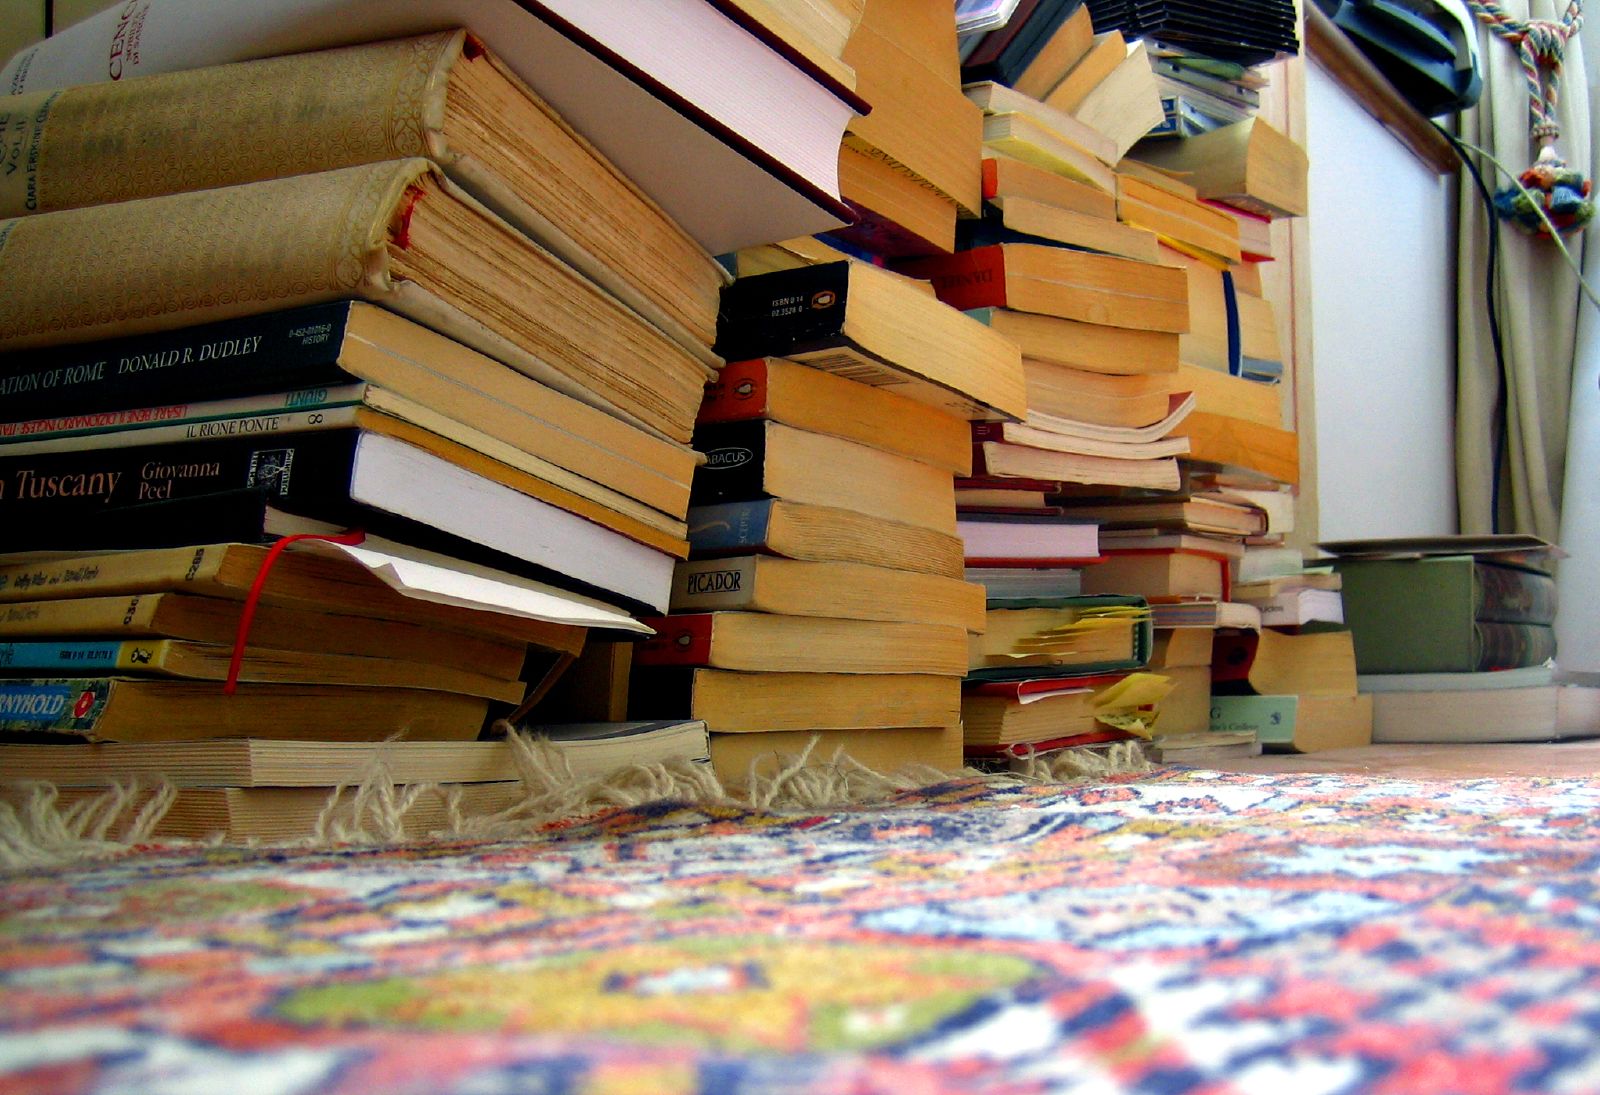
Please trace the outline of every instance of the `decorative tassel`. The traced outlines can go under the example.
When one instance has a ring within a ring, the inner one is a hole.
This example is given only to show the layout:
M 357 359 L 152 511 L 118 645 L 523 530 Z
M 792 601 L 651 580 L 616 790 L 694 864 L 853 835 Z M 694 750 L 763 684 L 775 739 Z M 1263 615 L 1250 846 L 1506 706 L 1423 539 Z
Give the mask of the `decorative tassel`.
M 1549 236 L 1551 226 L 1562 236 L 1580 229 L 1593 218 L 1594 206 L 1590 199 L 1591 183 L 1582 171 L 1570 168 L 1553 148 L 1560 134 L 1556 115 L 1566 43 L 1582 26 L 1582 0 L 1571 0 L 1560 21 L 1539 20 L 1521 21 L 1512 18 L 1494 0 L 1467 0 L 1468 5 L 1493 34 L 1517 48 L 1530 100 L 1530 137 L 1540 148 L 1535 161 L 1520 177 L 1521 187 L 1510 186 L 1495 194 L 1494 204 L 1501 217 L 1531 233 Z

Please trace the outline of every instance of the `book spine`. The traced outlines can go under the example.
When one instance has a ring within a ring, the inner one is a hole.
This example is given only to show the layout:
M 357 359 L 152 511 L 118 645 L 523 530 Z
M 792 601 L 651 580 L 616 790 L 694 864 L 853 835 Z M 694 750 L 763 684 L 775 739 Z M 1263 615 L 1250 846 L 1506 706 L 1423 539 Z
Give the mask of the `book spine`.
M 968 310 L 986 307 L 1005 307 L 1007 302 L 1004 251 L 1001 245 L 992 245 L 932 258 L 905 260 L 894 264 L 894 269 L 909 276 L 930 280 L 940 300 L 960 310 Z
M 757 559 L 752 557 L 734 559 L 694 561 L 677 564 L 669 604 L 669 611 L 700 613 L 716 610 L 754 608 L 757 600 Z
M 346 403 L 336 406 L 223 417 L 203 416 L 192 420 L 90 431 L 77 431 L 53 437 L 33 438 L 0 444 L 0 456 L 10 457 L 54 452 L 196 442 L 220 438 L 265 437 L 304 431 L 350 427 L 358 421 L 359 406 Z
M 37 543 L 56 526 L 86 523 L 124 506 L 196 500 L 236 492 L 253 492 L 275 505 L 333 519 L 345 511 L 349 501 L 347 490 L 358 431 L 306 431 L 262 441 L 243 438 L 93 450 L 77 450 L 0 458 L 0 541 L 16 551 L 19 539 Z
M 148 669 L 154 667 L 160 650 L 159 644 L 110 641 L 56 641 L 52 642 L 0 641 L 0 670 L 42 672 L 106 673 L 130 669 Z
M 849 263 L 841 262 L 812 265 L 739 279 L 722 290 L 714 352 L 730 361 L 785 355 L 788 351 L 814 349 L 836 343 L 841 337 L 848 309 Z
M 0 174 L 0 217 L 125 201 L 162 194 L 234 185 L 263 179 L 434 154 L 431 141 L 444 117 L 443 100 L 449 66 L 460 56 L 463 34 L 459 31 L 333 50 L 294 52 L 229 66 L 209 66 L 150 77 L 25 95 L 13 104 L 12 138 L 31 150 L 20 170 Z
M 686 615 L 642 618 L 641 622 L 654 629 L 654 635 L 634 646 L 634 664 L 641 666 L 706 666 L 711 664 L 714 615 L 698 613 Z
M 992 200 L 999 194 L 999 169 L 998 162 L 992 157 L 985 156 L 981 162 L 981 196 L 986 200 Z
M 1555 579 L 1550 575 L 1521 569 L 1477 563 L 1474 567 L 1474 616 L 1479 622 L 1520 623 L 1549 625 L 1554 623 L 1557 606 L 1557 589 Z
M 411 217 L 420 179 L 439 172 L 428 160 L 410 159 L 60 211 L 0 223 L 0 351 L 17 351 L 212 322 L 288 305 L 319 303 L 360 296 L 391 300 L 401 286 L 390 277 L 388 239 L 392 221 Z M 110 240 L 114 240 L 118 262 L 103 258 Z
M 72 413 L 12 422 L 0 422 L 0 443 L 49 441 L 67 438 L 86 439 L 113 432 L 135 432 L 161 426 L 188 426 L 205 422 L 261 416 L 291 414 L 359 403 L 366 386 L 354 384 L 271 392 L 222 400 L 127 408 L 102 412 Z M 141 435 L 155 441 L 157 433 Z M 21 450 L 2 450 L 13 454 Z
M 1243 350 L 1243 339 L 1237 293 L 1232 276 L 1227 270 L 1222 270 L 1221 277 L 1225 307 L 1225 321 L 1228 350 L 1228 371 L 1230 375 L 1239 376 L 1242 372 Z
M 717 378 L 708 383 L 697 421 L 701 425 L 766 417 L 770 411 L 771 392 L 767 364 L 764 359 L 729 362 L 720 372 Z
M 770 499 L 753 500 L 695 507 L 687 513 L 688 539 L 692 558 L 738 555 L 767 548 L 774 501 Z
M 1470 671 L 1485 672 L 1521 668 L 1539 665 L 1554 657 L 1556 652 L 1555 634 L 1552 627 L 1541 624 L 1529 624 L 1478 622 L 1474 624 L 1474 641 L 1475 665 L 1466 668 Z
M 356 378 L 338 365 L 352 306 L 346 300 L 155 333 L 0 356 L 0 421 L 11 422 L 54 416 L 94 414 L 194 401 L 227 399 L 275 391 L 290 391 L 346 383 Z
M 764 420 L 752 420 L 717 424 L 695 431 L 693 446 L 705 455 L 705 463 L 695 470 L 691 486 L 690 503 L 694 506 L 723 502 L 749 500 L 764 495 L 767 429 Z
M 125 554 L 88 559 L 67 558 L 28 560 L 0 566 L 0 603 L 69 597 L 119 594 L 129 589 L 158 589 L 172 580 L 203 581 L 212 577 L 224 552 L 220 548 L 201 546 L 145 562 Z
M 80 679 L 22 679 L 0 680 L 0 733 L 42 732 L 90 734 L 105 711 L 115 682 L 106 678 Z

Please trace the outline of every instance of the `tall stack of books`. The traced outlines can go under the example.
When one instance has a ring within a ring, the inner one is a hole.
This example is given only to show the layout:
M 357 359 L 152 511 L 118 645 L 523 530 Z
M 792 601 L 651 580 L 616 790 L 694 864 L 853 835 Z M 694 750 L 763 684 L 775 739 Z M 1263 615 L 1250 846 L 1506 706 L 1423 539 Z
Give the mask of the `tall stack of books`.
M 158 74 L 249 49 L 268 30 L 283 48 L 316 47 L 337 17 L 306 21 L 292 2 L 263 5 L 239 25 L 173 0 L 146 12 L 143 79 L 28 92 L 13 101 L 37 155 L 0 228 L 0 420 L 0 550 L 74 573 L 55 552 L 173 546 L 198 564 L 208 551 L 253 551 L 268 595 L 297 548 L 274 561 L 256 545 L 293 533 L 353 541 L 343 583 L 361 589 L 382 573 L 408 592 L 387 607 L 240 602 L 251 581 L 198 591 L 171 558 L 108 601 L 81 593 L 69 604 L 35 583 L 0 625 L 12 674 L 74 670 L 73 681 L 7 680 L 5 710 L 78 737 L 228 735 L 474 738 L 494 717 L 523 709 L 547 677 L 523 673 L 529 642 L 543 642 L 569 660 L 587 627 L 640 630 L 631 616 L 667 608 L 675 564 L 688 555 L 685 520 L 698 455 L 690 445 L 704 387 L 722 361 L 711 348 L 724 272 L 710 252 L 838 224 L 833 153 L 856 100 L 708 4 L 696 26 L 657 17 L 659 34 L 634 38 L 614 11 L 486 11 L 484 27 Z M 72 82 L 114 11 L 21 55 L 8 68 L 14 88 Z M 803 127 L 719 101 L 705 72 L 721 61 L 782 94 Z M 363 8 L 375 34 L 413 31 L 427 4 Z M 669 132 L 707 153 L 675 173 L 654 149 Z M 414 597 L 466 604 L 430 639 Z M 581 133 L 532 84 L 589 119 Z M 648 193 L 603 150 L 650 172 Z M 671 67 L 682 48 L 705 54 L 693 72 Z M 123 257 L 113 265 L 93 259 L 111 238 Z
M 739 279 L 725 291 L 717 349 L 731 360 L 706 397 L 694 443 L 708 458 L 696 474 L 690 521 L 691 559 L 676 569 L 671 615 L 649 621 L 658 633 L 636 650 L 629 702 L 634 718 L 693 717 L 709 724 L 713 762 L 725 779 L 742 780 L 752 768 L 798 752 L 814 732 L 823 739 L 813 758 L 824 761 L 841 745 L 859 762 L 893 769 L 914 762 L 952 769 L 961 763 L 960 682 L 968 663 L 968 635 L 985 627 L 983 588 L 963 581 L 953 481 L 971 465 L 970 418 L 1020 413 L 1023 395 L 1017 348 L 981 324 L 942 305 L 918 283 L 865 263 L 839 262 Z
M 1193 252 L 1192 276 L 1205 279 L 1207 308 L 1196 307 L 1196 325 L 1227 330 L 1227 355 L 1206 351 L 1205 345 L 1185 347 L 1184 364 L 1230 374 L 1235 381 L 1219 380 L 1186 368 L 1183 380 L 1198 397 L 1197 417 L 1191 425 L 1197 457 L 1221 463 L 1237 463 L 1278 480 L 1293 481 L 1295 438 L 1283 425 L 1280 389 L 1285 357 L 1277 308 L 1264 291 L 1260 265 L 1277 255 L 1275 221 L 1305 214 L 1307 164 L 1304 150 L 1259 117 L 1253 116 L 1196 136 L 1141 142 L 1130 155 L 1149 179 L 1169 178 L 1168 188 L 1183 187 L 1204 213 L 1231 233 L 1236 248 L 1229 256 L 1210 255 L 1212 270 L 1204 269 L 1205 252 Z

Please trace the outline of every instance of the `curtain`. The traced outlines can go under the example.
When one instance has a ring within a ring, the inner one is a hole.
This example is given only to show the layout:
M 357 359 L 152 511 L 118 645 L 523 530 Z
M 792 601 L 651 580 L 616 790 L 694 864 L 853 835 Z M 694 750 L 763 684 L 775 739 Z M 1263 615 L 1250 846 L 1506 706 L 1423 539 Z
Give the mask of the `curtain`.
M 1460 189 L 1460 245 L 1458 268 L 1457 484 L 1462 532 L 1529 532 L 1553 541 L 1558 540 L 1580 310 L 1577 277 L 1550 241 L 1532 237 L 1506 224 L 1500 227 L 1496 293 L 1504 363 L 1496 362 L 1485 299 L 1490 225 L 1470 176 L 1463 171 Z M 1538 152 L 1531 143 L 1529 91 L 1515 47 L 1477 23 L 1484 83 L 1480 104 L 1461 115 L 1461 138 L 1493 153 L 1509 170 L 1521 173 Z M 1569 42 L 1562 72 L 1557 152 L 1593 177 L 1588 92 L 1580 35 Z M 1501 6 L 1514 20 L 1558 20 L 1568 0 L 1501 0 Z M 1487 161 L 1478 161 L 1492 193 L 1511 183 Z M 1569 249 L 1580 248 L 1584 235 L 1567 237 Z
M 1558 543 L 1569 553 L 1557 571 L 1559 610 L 1557 621 L 1557 658 L 1564 672 L 1600 676 L 1600 312 L 1587 300 L 1581 307 L 1577 335 L 1577 354 L 1572 379 L 1565 478 Z M 1573 89 L 1574 94 L 1587 94 L 1591 129 L 1591 148 L 1600 148 L 1600 88 Z M 1600 32 L 1593 30 L 1580 36 L 1587 70 L 1600 73 Z M 1584 277 L 1591 286 L 1600 285 L 1600 245 L 1584 247 Z M 1592 223 L 1586 234 L 1600 229 Z

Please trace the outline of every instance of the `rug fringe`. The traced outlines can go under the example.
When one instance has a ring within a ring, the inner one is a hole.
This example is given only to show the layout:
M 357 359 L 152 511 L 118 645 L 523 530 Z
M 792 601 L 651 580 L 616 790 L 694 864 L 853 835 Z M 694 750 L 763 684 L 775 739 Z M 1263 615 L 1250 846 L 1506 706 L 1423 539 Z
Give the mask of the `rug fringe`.
M 381 760 L 361 783 L 333 789 L 308 836 L 284 846 L 377 845 L 433 840 L 508 839 L 530 836 L 546 826 L 615 809 L 674 800 L 692 805 L 769 811 L 834 809 L 883 803 L 904 792 L 959 779 L 1016 785 L 1144 773 L 1152 769 L 1138 742 L 1122 742 L 1097 750 L 1070 750 L 1028 758 L 1014 771 L 945 770 L 916 764 L 891 773 L 874 770 L 839 750 L 822 762 L 812 759 L 819 739 L 812 739 L 800 753 L 781 757 L 777 769 L 765 775 L 753 766 L 739 785 L 726 785 L 708 764 L 685 761 L 632 766 L 598 777 L 576 778 L 565 757 L 545 740 L 511 733 L 509 740 L 523 794 L 511 805 L 491 813 L 467 810 L 456 787 L 432 783 L 397 784 Z M 161 839 L 160 823 L 177 800 L 179 791 L 169 783 L 131 781 L 62 803 L 59 788 L 47 783 L 13 784 L 17 790 L 0 800 L 0 870 L 51 866 L 119 854 L 135 844 Z M 407 818 L 418 802 L 430 796 L 442 800 L 446 823 L 424 834 L 407 825 Z M 207 841 L 169 840 L 180 845 L 215 844 L 220 836 Z

